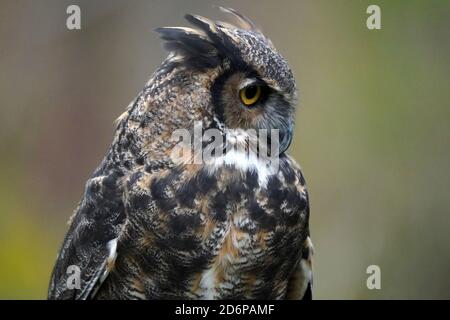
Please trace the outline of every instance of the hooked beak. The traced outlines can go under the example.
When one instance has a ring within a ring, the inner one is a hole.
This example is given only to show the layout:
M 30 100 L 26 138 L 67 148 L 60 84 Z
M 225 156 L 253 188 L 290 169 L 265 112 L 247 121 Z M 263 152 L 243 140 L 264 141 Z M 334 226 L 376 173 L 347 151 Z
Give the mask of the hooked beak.
M 293 134 L 293 130 L 292 125 L 288 125 L 290 126 L 285 130 L 277 130 L 278 132 L 277 140 L 273 141 L 272 142 L 271 136 L 267 137 L 268 141 L 268 146 L 267 151 L 266 151 L 269 156 L 278 156 L 284 153 L 289 147 L 291 143 Z M 275 151 L 275 154 L 272 154 L 271 151 Z
M 293 127 L 291 124 L 287 129 L 287 130 L 280 131 L 280 143 L 279 154 L 281 154 L 285 152 L 289 147 L 292 141 L 293 135 Z

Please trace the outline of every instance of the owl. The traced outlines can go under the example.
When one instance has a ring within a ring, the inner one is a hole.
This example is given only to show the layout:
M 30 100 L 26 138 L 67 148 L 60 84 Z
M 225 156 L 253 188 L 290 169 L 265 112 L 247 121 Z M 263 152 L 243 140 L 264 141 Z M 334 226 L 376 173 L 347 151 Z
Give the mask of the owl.
M 69 227 L 52 273 L 48 294 L 48 299 L 310 299 L 312 295 L 312 245 L 309 235 L 309 198 L 301 168 L 286 152 L 292 139 L 297 94 L 295 80 L 287 62 L 277 51 L 271 41 L 262 34 L 249 19 L 232 9 L 220 9 L 233 18 L 233 22 L 214 21 L 197 15 L 184 16 L 194 27 L 169 27 L 157 29 L 170 53 L 135 99 L 118 119 L 113 141 L 105 157 L 86 184 L 83 197 L 69 223 Z M 208 157 L 195 161 L 196 149 L 205 150 L 216 141 Z M 266 139 L 267 145 L 251 143 L 270 133 L 278 133 Z M 174 132 L 181 132 L 184 139 L 174 139 Z M 197 124 L 201 124 L 199 138 L 195 139 Z

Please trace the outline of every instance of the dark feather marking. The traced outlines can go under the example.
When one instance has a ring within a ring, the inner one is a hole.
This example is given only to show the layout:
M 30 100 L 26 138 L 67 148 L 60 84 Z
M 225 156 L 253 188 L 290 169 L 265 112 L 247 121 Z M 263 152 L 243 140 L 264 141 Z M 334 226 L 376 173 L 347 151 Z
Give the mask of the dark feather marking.
M 249 191 L 252 191 L 257 188 L 259 184 L 258 181 L 258 174 L 256 171 L 252 170 L 247 170 L 246 173 L 246 177 L 245 182 L 247 186 Z
M 256 201 L 252 199 L 248 204 L 248 209 L 250 217 L 251 218 L 256 221 L 261 229 L 265 230 L 269 230 L 274 229 L 277 223 L 277 222 L 274 216 L 269 215 Z
M 171 179 L 173 178 L 170 174 L 169 176 L 161 179 L 155 178 L 152 179 L 150 190 L 151 190 L 151 194 L 153 199 L 156 203 L 163 211 L 168 212 L 173 209 L 176 205 L 175 200 L 172 198 L 167 197 L 166 192 L 166 187 L 170 186 Z
M 211 212 L 213 215 L 214 219 L 220 222 L 226 221 L 227 217 L 227 212 L 226 208 L 228 200 L 226 195 L 224 192 L 218 191 L 213 200 L 212 201 Z
M 195 213 L 187 214 L 180 214 L 174 215 L 171 219 L 169 223 L 169 225 L 172 231 L 177 235 L 184 233 L 187 231 L 191 232 L 195 231 L 195 229 L 199 227 L 200 223 L 200 219 L 198 214 L 196 211 Z

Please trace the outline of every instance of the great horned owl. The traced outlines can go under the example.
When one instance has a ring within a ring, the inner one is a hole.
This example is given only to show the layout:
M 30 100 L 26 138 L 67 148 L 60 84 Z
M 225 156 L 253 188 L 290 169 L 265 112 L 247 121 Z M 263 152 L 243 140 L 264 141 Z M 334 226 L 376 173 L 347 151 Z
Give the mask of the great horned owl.
M 234 24 L 210 20 L 196 15 L 186 15 L 186 19 L 196 28 L 170 27 L 157 29 L 170 53 L 123 115 L 119 117 L 113 142 L 106 156 L 86 184 L 84 196 L 74 214 L 51 277 L 48 298 L 53 299 L 288 299 L 311 298 L 312 269 L 311 265 L 312 247 L 309 237 L 309 200 L 301 169 L 286 152 L 291 140 L 296 98 L 296 87 L 293 75 L 286 61 L 250 20 L 233 10 L 221 8 L 235 18 Z M 175 162 L 171 152 L 180 144 L 172 139 L 173 131 L 184 129 L 191 133 L 196 122 L 201 122 L 203 131 L 214 128 L 232 145 L 246 139 L 246 130 L 279 130 L 278 167 L 260 160 L 261 149 L 256 148 L 245 154 L 241 152 L 212 154 L 212 162 L 192 162 L 193 149 L 184 150 L 187 156 Z M 79 286 L 73 285 L 72 270 L 79 270 Z

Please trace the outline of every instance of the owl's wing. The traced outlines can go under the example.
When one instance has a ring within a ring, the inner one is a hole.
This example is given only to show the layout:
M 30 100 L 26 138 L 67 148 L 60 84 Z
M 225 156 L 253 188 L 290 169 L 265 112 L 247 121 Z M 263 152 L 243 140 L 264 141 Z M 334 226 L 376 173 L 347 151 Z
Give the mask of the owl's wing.
M 312 300 L 313 274 L 313 269 L 312 262 L 314 251 L 313 245 L 310 238 L 309 225 L 310 207 L 309 198 L 303 173 L 297 163 L 289 156 L 282 164 L 282 169 L 285 174 L 288 181 L 292 181 L 292 184 L 306 196 L 306 201 L 304 209 L 303 207 L 306 223 L 301 231 L 304 236 L 301 248 L 301 256 L 288 282 L 287 299 L 293 299 Z M 291 177 L 290 172 L 294 172 L 295 179 Z
M 122 199 L 122 191 L 120 187 L 120 181 L 121 173 L 111 172 L 104 175 L 98 175 L 87 182 L 84 196 L 73 217 L 69 229 L 59 253 L 51 278 L 48 295 L 48 299 L 85 299 L 92 298 L 98 288 L 105 279 L 112 267 L 116 256 L 117 240 L 120 235 L 126 217 Z
M 312 243 L 309 237 L 307 237 L 303 244 L 301 261 L 300 260 L 289 281 L 288 286 L 287 299 L 302 300 L 311 300 L 312 298 L 313 273 L 312 268 L 312 262 L 313 248 Z

